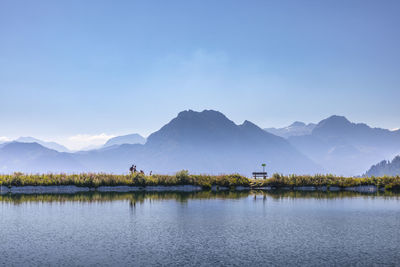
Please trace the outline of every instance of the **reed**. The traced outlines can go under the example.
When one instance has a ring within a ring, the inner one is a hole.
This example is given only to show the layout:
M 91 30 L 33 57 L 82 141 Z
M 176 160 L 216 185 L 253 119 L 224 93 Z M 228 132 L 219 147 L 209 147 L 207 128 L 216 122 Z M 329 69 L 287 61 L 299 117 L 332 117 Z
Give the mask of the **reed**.
M 325 175 L 320 174 L 314 175 L 289 175 L 287 176 L 279 174 L 274 174 L 271 178 L 264 180 L 252 180 L 251 185 L 253 187 L 263 187 L 267 186 L 276 187 L 293 187 L 310 186 L 321 187 L 325 186 L 329 188 L 330 187 L 337 187 L 341 188 L 352 187 L 367 185 L 372 185 L 380 188 L 384 187 L 386 189 L 400 189 L 400 176 L 367 177 L 349 177 L 337 176 L 329 174 Z
M 6 175 L 0 175 L 0 185 L 9 187 L 14 186 L 52 186 L 73 185 L 81 187 L 90 187 L 95 188 L 101 186 L 119 186 L 123 185 L 130 186 L 165 186 L 188 185 L 193 185 L 200 186 L 204 188 L 209 188 L 214 185 L 231 187 L 234 186 L 250 186 L 250 179 L 237 174 L 225 175 L 220 175 L 216 176 L 212 175 L 191 175 L 186 171 L 181 171 L 174 175 L 159 175 L 159 174 L 148 176 L 139 173 L 127 175 L 118 175 L 102 173 L 61 174 L 29 174 L 17 173 Z
M 191 175 L 186 171 L 181 171 L 174 175 L 163 175 L 157 174 L 149 176 L 141 174 L 120 175 L 101 173 L 60 174 L 25 174 L 21 173 L 7 174 L 0 175 L 0 185 L 9 187 L 14 186 L 50 186 L 73 185 L 81 187 L 88 187 L 95 188 L 101 186 L 119 186 L 123 185 L 130 186 L 162 186 L 193 185 L 200 186 L 204 188 L 210 188 L 214 186 L 227 187 L 231 188 L 241 186 L 254 188 L 261 187 L 277 187 L 275 188 L 288 187 L 312 186 L 319 187 L 337 187 L 342 188 L 366 185 L 372 185 L 389 190 L 400 190 L 400 176 L 366 177 L 362 177 L 358 178 L 337 176 L 328 174 L 326 175 L 287 175 L 275 174 L 270 178 L 264 180 L 260 179 L 251 179 L 238 174 L 218 175 Z

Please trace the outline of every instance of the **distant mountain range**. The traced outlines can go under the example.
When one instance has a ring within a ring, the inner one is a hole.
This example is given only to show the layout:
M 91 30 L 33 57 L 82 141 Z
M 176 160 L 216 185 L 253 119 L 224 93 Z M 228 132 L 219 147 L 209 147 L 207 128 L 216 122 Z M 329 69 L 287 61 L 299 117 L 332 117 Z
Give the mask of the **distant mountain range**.
M 14 142 L 21 143 L 35 143 L 39 144 L 44 147 L 47 148 L 58 151 L 59 152 L 71 152 L 71 150 L 70 150 L 64 146 L 55 142 L 49 142 L 34 138 L 35 137 L 20 137 L 12 141 L 6 141 L 0 142 L 0 148 L 5 145 L 11 143 L 16 143 Z
M 396 156 L 392 161 L 388 161 L 384 160 L 377 164 L 372 166 L 365 174 L 364 176 L 365 176 L 372 177 L 370 176 L 380 177 L 385 175 L 392 176 L 400 175 L 400 156 Z
M 41 173 L 54 172 L 58 173 L 63 172 L 78 172 L 84 169 L 83 167 L 79 162 L 74 159 L 74 154 L 71 153 L 59 152 L 55 150 L 49 149 L 37 143 L 31 143 L 9 142 L 1 145 L 0 148 L 0 173 L 22 172 L 31 173 Z
M 373 164 L 380 161 L 385 158 L 392 158 L 396 155 L 400 155 L 400 130 L 392 131 L 386 129 L 376 128 L 372 128 L 365 124 L 361 123 L 353 123 L 343 116 L 338 116 L 334 115 L 316 124 L 311 123 L 307 124 L 300 122 L 296 122 L 287 127 L 281 128 L 268 128 L 264 130 L 283 137 L 284 137 L 294 146 L 300 151 L 322 167 L 328 172 L 336 174 L 349 176 L 360 175 Z
M 98 149 L 113 146 L 125 144 L 144 144 L 147 140 L 139 134 L 128 134 L 130 135 L 118 136 L 110 139 L 103 145 L 97 146 L 99 145 L 94 145 L 88 146 L 80 150 L 86 151 Z M 36 143 L 46 148 L 58 151 L 59 152 L 73 152 L 62 145 L 55 142 L 49 142 L 34 138 L 35 137 L 20 137 L 13 141 L 4 142 L 0 142 L 0 146 L 5 144 L 14 142 L 21 143 Z
M 396 155 L 400 154 L 400 131 L 394 131 L 378 128 L 372 128 L 365 124 L 361 123 L 353 123 L 341 116 L 332 116 L 316 124 L 311 134 L 299 136 L 289 136 L 288 141 L 295 147 L 314 161 L 322 166 L 329 172 L 342 175 L 358 175 L 365 172 L 371 165 L 385 158 L 392 158 Z
M 44 141 L 31 137 L 21 137 L 15 140 L 16 142 L 25 143 L 37 143 L 45 147 L 55 150 L 59 152 L 70 152 L 70 150 L 64 146 L 61 145 L 55 142 L 48 142 Z
M 144 144 L 146 141 L 146 139 L 140 135 L 135 133 L 136 134 L 131 134 L 122 136 L 118 136 L 110 139 L 105 143 L 103 147 L 107 147 L 116 145 L 129 144 Z
M 158 131 L 150 135 L 145 144 L 129 144 L 113 145 L 95 150 L 72 153 L 61 153 L 46 148 L 38 144 L 25 144 L 16 142 L 10 143 L 0 149 L 0 173 L 18 171 L 31 172 L 66 171 L 70 172 L 83 171 L 97 171 L 117 173 L 125 173 L 131 164 L 136 164 L 139 169 L 143 169 L 147 172 L 151 170 L 155 173 L 173 173 L 182 169 L 187 169 L 194 173 L 232 173 L 236 172 L 248 175 L 253 171 L 261 169 L 261 163 L 266 163 L 269 171 L 285 173 L 309 173 L 323 170 L 317 165 L 292 146 L 287 140 L 269 133 L 248 121 L 238 126 L 218 111 L 206 110 L 202 112 L 184 111 Z M 61 166 L 65 160 L 65 166 Z M 49 161 L 52 165 L 46 165 Z
M 252 171 L 261 170 L 260 163 L 266 163 L 268 172 L 307 174 L 318 173 L 330 173 L 349 176 L 362 174 L 372 165 L 386 158 L 392 158 L 400 153 L 400 132 L 370 127 L 365 124 L 353 123 L 341 116 L 332 116 L 316 124 L 307 124 L 296 122 L 289 126 L 281 129 L 269 128 L 267 132 L 249 121 L 237 125 L 219 112 L 211 110 L 197 112 L 189 110 L 182 112 L 175 118 L 147 138 L 147 142 L 141 135 L 134 134 L 112 138 L 100 149 L 70 153 L 57 152 L 61 147 L 48 148 L 49 144 L 42 142 L 8 142 L 0 145 L 0 173 L 7 173 L 15 171 L 32 172 L 80 172 L 84 171 L 116 173 L 126 173 L 131 164 L 136 164 L 141 169 L 155 173 L 173 173 L 182 169 L 187 169 L 193 173 L 232 173 L 237 172 L 249 176 Z
M 270 171 L 286 173 L 308 173 L 320 168 L 288 143 L 285 139 L 268 133 L 250 122 L 246 121 L 241 125 L 237 125 L 226 117 L 222 113 L 210 110 L 206 110 L 202 112 L 188 111 L 182 112 L 175 118 L 156 132 L 150 135 L 144 145 L 122 145 L 96 151 L 90 151 L 86 153 L 79 153 L 76 158 L 84 165 L 91 169 L 108 172 L 124 172 L 130 164 L 134 163 L 140 168 L 158 173 L 173 173 L 182 169 L 187 169 L 194 173 L 232 173 L 237 172 L 248 175 L 255 170 L 260 170 L 261 163 L 267 163 Z

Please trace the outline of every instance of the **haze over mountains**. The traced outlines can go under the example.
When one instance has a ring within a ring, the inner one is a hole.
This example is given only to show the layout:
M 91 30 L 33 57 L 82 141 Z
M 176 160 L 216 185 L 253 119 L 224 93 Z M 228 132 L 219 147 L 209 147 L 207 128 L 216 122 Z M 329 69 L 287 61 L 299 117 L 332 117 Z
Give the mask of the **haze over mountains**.
M 53 149 L 59 152 L 70 152 L 70 150 L 64 146 L 59 144 L 55 142 L 48 142 L 44 141 L 31 137 L 20 137 L 14 141 L 24 143 L 37 143 L 43 146 L 48 148 Z
M 193 173 L 232 173 L 236 172 L 248 175 L 255 170 L 259 170 L 261 163 L 267 163 L 269 171 L 287 173 L 308 173 L 322 169 L 297 150 L 285 139 L 266 132 L 247 120 L 241 125 L 237 125 L 219 112 L 208 110 L 202 112 L 186 111 L 179 113 L 177 117 L 164 126 L 158 131 L 150 135 L 145 144 L 126 144 L 111 146 L 96 150 L 71 153 L 61 153 L 39 146 L 26 148 L 26 144 L 12 143 L 7 144 L 0 149 L 0 155 L 12 152 L 13 157 L 17 160 L 0 161 L 0 172 L 22 171 L 26 172 L 35 171 L 62 171 L 66 172 L 77 171 L 98 171 L 118 173 L 125 173 L 130 165 L 134 163 L 141 169 L 158 173 L 172 173 L 186 168 Z M 51 158 L 53 165 L 47 165 L 41 164 L 34 168 L 32 167 L 37 163 L 36 156 L 43 162 L 51 161 L 47 157 Z M 62 166 L 63 160 L 68 160 L 67 166 Z M 32 162 L 22 164 L 22 160 Z M 10 164 L 15 161 L 19 164 Z
M 34 173 L 53 172 L 57 173 L 62 172 L 78 172 L 84 168 L 79 162 L 74 159 L 74 154 L 70 153 L 60 152 L 45 147 L 37 143 L 30 143 L 10 142 L 0 145 L 0 173 L 22 172 L 29 173 Z
M 288 141 L 298 149 L 329 172 L 342 175 L 359 175 L 365 172 L 371 165 L 384 159 L 389 159 L 400 153 L 400 131 L 394 131 L 378 128 L 372 128 L 365 124 L 361 123 L 353 123 L 342 116 L 332 116 L 318 123 L 309 135 L 297 136 L 289 136 Z
M 129 144 L 143 144 L 146 142 L 146 138 L 145 138 L 140 135 L 135 133 L 136 134 L 131 134 L 122 136 L 118 136 L 110 139 L 103 145 L 103 147 L 107 147 L 116 145 Z
M 134 163 L 141 169 L 158 173 L 172 173 L 182 169 L 187 169 L 194 173 L 231 173 L 236 172 L 248 175 L 255 170 L 259 170 L 261 163 L 267 163 L 272 171 L 307 173 L 319 167 L 299 152 L 284 139 L 266 132 L 257 126 L 247 121 L 240 125 L 235 124 L 219 112 L 206 110 L 202 112 L 186 111 L 179 113 L 177 117 L 164 126 L 158 131 L 150 135 L 144 145 L 122 145 L 117 147 L 85 153 L 79 153 L 76 158 L 83 164 L 91 169 L 96 169 L 107 172 L 125 172 L 130 163 Z
M 265 128 L 264 130 L 273 134 L 279 136 L 286 138 L 290 137 L 291 136 L 298 136 L 311 134 L 312 130 L 315 128 L 316 124 L 312 123 L 306 124 L 302 122 L 297 121 L 292 124 L 286 127 L 282 128 Z
M 91 150 L 118 145 L 125 144 L 143 144 L 146 142 L 146 138 L 145 138 L 140 135 L 135 133 L 136 134 L 131 134 L 122 136 L 118 136 L 111 138 L 104 144 L 99 146 L 97 145 L 92 145 L 85 147 L 80 150 L 85 151 Z M 20 137 L 12 141 L 8 141 L 0 142 L 0 145 L 12 142 L 25 143 L 36 143 L 42 145 L 43 147 L 58 151 L 59 152 L 73 152 L 73 151 L 62 145 L 58 143 L 54 142 L 49 142 L 38 139 L 31 137 Z
M 242 125 L 237 125 L 219 112 L 211 110 L 197 112 L 189 110 L 181 112 L 178 116 L 146 139 L 137 134 L 122 136 L 110 139 L 101 149 L 71 153 L 59 153 L 60 146 L 50 150 L 47 142 L 11 142 L 0 145 L 0 173 L 8 173 L 16 171 L 28 172 L 99 172 L 126 173 L 130 165 L 135 164 L 141 169 L 155 173 L 173 173 L 182 169 L 187 169 L 192 173 L 239 173 L 249 176 L 252 171 L 260 170 L 261 163 L 266 163 L 268 172 L 305 174 L 320 173 L 331 173 L 350 176 L 363 174 L 373 164 L 400 154 L 400 132 L 370 127 L 364 124 L 351 123 L 345 117 L 332 116 L 316 124 L 307 124 L 296 122 L 289 126 L 281 129 L 270 128 L 266 131 L 246 120 Z M 34 141 L 34 139 L 20 139 L 20 141 Z

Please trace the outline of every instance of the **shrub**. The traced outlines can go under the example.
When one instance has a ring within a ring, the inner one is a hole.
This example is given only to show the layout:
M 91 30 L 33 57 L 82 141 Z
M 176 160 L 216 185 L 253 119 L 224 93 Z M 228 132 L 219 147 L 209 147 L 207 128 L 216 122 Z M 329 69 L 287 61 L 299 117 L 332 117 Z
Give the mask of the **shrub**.
M 179 184 L 188 184 L 189 182 L 189 171 L 187 170 L 182 170 L 176 173 L 176 177 L 178 181 Z
M 137 173 L 139 174 L 135 174 L 133 178 L 133 185 L 140 186 L 144 186 L 146 185 L 146 181 L 145 176 L 144 174 Z

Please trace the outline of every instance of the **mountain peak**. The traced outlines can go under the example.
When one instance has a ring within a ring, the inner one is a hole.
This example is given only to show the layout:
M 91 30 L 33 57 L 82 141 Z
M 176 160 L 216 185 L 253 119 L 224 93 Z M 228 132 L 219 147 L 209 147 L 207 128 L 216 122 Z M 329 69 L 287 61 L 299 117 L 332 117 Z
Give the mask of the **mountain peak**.
M 294 122 L 290 125 L 288 126 L 291 127 L 305 127 L 306 125 L 304 122 L 296 121 Z
M 345 117 L 345 116 L 333 115 L 322 121 L 318 124 L 327 124 L 344 125 L 348 125 L 352 123 Z
M 331 133 L 339 131 L 343 131 L 351 128 L 353 124 L 345 117 L 343 116 L 333 115 L 319 122 L 316 126 L 313 131 L 313 133 L 320 133 L 327 132 Z
M 179 112 L 178 116 L 173 119 L 167 124 L 163 126 L 160 130 L 152 134 L 148 138 L 148 144 L 151 145 L 163 143 L 167 140 L 176 142 L 184 140 L 188 142 L 195 140 L 199 141 L 204 139 L 203 136 L 207 136 L 214 135 L 214 139 L 222 139 L 225 134 L 230 132 L 232 133 L 237 125 L 220 112 L 212 110 L 204 110 L 200 112 L 189 110 Z
M 176 126 L 179 124 L 182 128 L 185 124 L 185 127 L 190 127 L 194 129 L 196 128 L 207 127 L 217 128 L 230 127 L 236 126 L 233 121 L 229 120 L 224 114 L 218 111 L 212 110 L 204 110 L 200 112 L 195 111 L 191 110 L 186 110 L 188 111 L 183 111 L 179 113 L 177 117 L 168 124 L 166 126 L 170 125 L 171 126 L 175 125 Z
M 241 126 L 246 127 L 255 127 L 259 128 L 257 125 L 247 120 L 245 120 Z
M 201 117 L 208 118 L 208 119 L 213 117 L 216 118 L 220 118 L 227 119 L 227 117 L 222 113 L 218 111 L 212 110 L 204 110 L 200 112 L 189 109 L 189 110 L 182 111 L 178 114 L 177 118 L 190 118 Z

